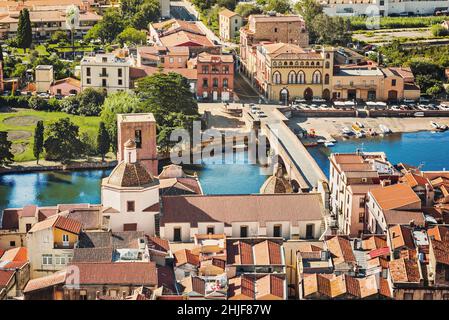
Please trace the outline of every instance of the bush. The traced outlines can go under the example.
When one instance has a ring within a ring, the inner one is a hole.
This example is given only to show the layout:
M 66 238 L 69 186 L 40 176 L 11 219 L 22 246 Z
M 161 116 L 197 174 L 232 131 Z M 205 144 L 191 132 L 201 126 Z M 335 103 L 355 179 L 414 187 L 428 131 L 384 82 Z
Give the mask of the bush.
M 40 111 L 46 110 L 48 109 L 48 105 L 46 100 L 37 96 L 33 96 L 28 99 L 29 107 L 29 108 Z
M 431 31 L 433 35 L 433 36 L 437 37 L 441 37 L 446 36 L 449 34 L 448 30 L 441 25 L 437 24 L 431 27 Z
M 3 106 L 13 108 L 29 108 L 29 104 L 28 101 L 30 97 L 28 96 L 0 96 L 0 106 Z

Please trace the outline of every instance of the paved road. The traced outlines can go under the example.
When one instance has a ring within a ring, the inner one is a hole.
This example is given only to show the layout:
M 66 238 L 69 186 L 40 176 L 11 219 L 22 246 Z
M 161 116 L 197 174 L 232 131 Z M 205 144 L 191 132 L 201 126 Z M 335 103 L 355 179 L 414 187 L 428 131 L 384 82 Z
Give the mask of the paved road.
M 234 92 L 237 97 L 238 97 L 239 101 L 239 102 L 250 103 L 258 103 L 259 101 L 259 95 L 257 91 L 252 87 L 251 88 L 250 84 L 238 73 L 235 74 L 234 85 Z

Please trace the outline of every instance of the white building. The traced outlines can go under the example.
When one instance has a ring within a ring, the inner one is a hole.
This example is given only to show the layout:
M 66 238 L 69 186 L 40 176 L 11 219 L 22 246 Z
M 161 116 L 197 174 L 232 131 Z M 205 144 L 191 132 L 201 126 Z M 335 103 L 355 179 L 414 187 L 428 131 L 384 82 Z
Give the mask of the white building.
M 160 10 L 162 19 L 163 18 L 169 18 L 170 16 L 170 0 L 159 0 Z
M 109 177 L 103 179 L 101 189 L 101 195 L 103 207 L 103 217 L 109 222 L 109 227 L 113 232 L 120 231 L 143 231 L 148 235 L 153 236 L 155 233 L 155 217 L 159 212 L 159 180 L 151 175 L 137 160 L 136 143 L 132 140 L 128 140 L 124 145 L 124 159 L 114 168 Z
M 130 67 L 133 66 L 133 62 L 131 58 L 121 58 L 111 53 L 106 54 L 99 54 L 92 56 L 84 56 L 80 63 L 81 69 L 81 89 L 82 91 L 87 88 L 101 89 L 106 91 L 106 92 L 129 91 L 131 86 L 130 75 Z
M 342 0 L 318 0 L 319 3 L 323 5 L 323 10 L 325 14 L 332 16 L 363 16 L 361 15 L 371 16 L 406 15 L 410 14 L 417 15 L 432 15 L 439 10 L 447 10 L 449 6 L 449 1 L 437 0 L 411 0 L 407 1 L 397 0 L 364 0 L 360 1 Z
M 307 194 L 264 194 L 242 195 L 170 196 L 162 197 L 162 208 L 160 230 L 160 236 L 170 241 L 181 242 L 190 242 L 196 234 L 223 234 L 234 237 L 255 237 L 259 236 L 276 237 L 282 237 L 286 239 L 318 239 L 324 231 L 323 215 L 325 210 L 321 200 L 321 195 L 317 193 Z

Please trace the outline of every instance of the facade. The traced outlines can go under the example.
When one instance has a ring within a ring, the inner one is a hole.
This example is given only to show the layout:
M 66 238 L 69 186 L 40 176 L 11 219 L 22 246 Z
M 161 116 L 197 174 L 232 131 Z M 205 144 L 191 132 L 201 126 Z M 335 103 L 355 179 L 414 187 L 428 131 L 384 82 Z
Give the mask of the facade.
M 69 264 L 73 256 L 73 249 L 78 240 L 82 227 L 80 222 L 60 215 L 54 215 L 41 222 L 36 223 L 27 233 L 27 245 L 31 270 L 31 279 L 51 274 L 61 270 Z
M 398 181 L 400 174 L 387 159 L 385 153 L 363 153 L 359 152 L 354 154 L 331 154 L 330 159 L 330 178 L 329 182 L 330 190 L 330 206 L 332 214 L 337 218 L 338 226 L 339 230 L 343 233 L 354 237 L 359 236 L 365 230 L 366 208 L 367 195 L 370 190 L 381 187 L 382 181 L 388 181 L 388 183 L 395 183 Z
M 158 179 L 153 177 L 137 159 L 137 154 L 136 143 L 132 140 L 128 140 L 124 145 L 123 154 L 123 158 L 111 173 L 109 177 L 103 179 L 101 187 L 101 196 L 103 207 L 103 219 L 107 220 L 109 227 L 112 231 L 143 231 L 152 237 L 155 233 L 155 218 L 159 211 L 159 191 L 158 187 L 159 183 Z
M 35 71 L 35 76 L 36 90 L 38 93 L 45 92 L 49 92 L 54 80 L 53 66 L 49 65 L 37 65 Z
M 197 96 L 203 99 L 217 101 L 217 100 L 228 101 L 233 99 L 234 79 L 234 60 L 232 55 L 213 55 L 203 52 L 198 55 L 198 57 L 189 61 L 189 65 L 197 70 L 197 77 L 198 81 L 197 88 Z
M 268 43 L 266 44 L 261 44 L 257 47 L 255 73 L 255 81 L 258 88 L 268 100 L 287 102 L 297 98 L 302 98 L 309 100 L 315 97 L 323 97 L 329 99 L 331 94 L 331 80 L 333 69 L 333 49 L 328 49 L 314 50 L 304 49 L 294 44 L 282 43 Z
M 299 16 L 295 15 L 250 15 L 248 18 L 248 24 L 240 29 L 240 57 L 242 70 L 246 73 L 248 77 L 253 78 L 255 70 L 254 65 L 256 46 L 262 42 L 269 42 L 276 43 L 278 42 L 291 44 L 303 47 L 308 47 L 309 43 L 309 39 L 308 32 L 306 28 L 304 20 Z
M 158 172 L 158 167 L 156 137 L 156 122 L 153 114 L 147 113 L 143 113 L 139 114 L 121 114 L 117 115 L 118 141 L 118 147 L 117 160 L 120 162 L 126 159 L 126 155 L 124 149 L 125 149 L 124 145 L 128 140 L 132 140 L 135 142 L 136 150 L 136 160 L 142 164 L 146 169 L 150 173 L 154 176 L 157 176 Z
M 370 15 L 393 16 L 403 15 L 408 16 L 409 14 L 418 15 L 434 15 L 437 10 L 448 10 L 448 5 L 447 1 L 434 1 L 430 0 L 420 1 L 381 0 L 367 0 L 356 3 L 349 0 L 340 1 L 334 0 L 324 0 L 319 1 L 323 6 L 324 13 L 330 16 L 361 16 Z
M 75 95 L 81 92 L 81 82 L 77 79 L 71 77 L 67 77 L 69 78 L 66 78 L 54 81 L 50 87 L 50 94 L 54 96 L 58 96 L 62 97 L 71 95 Z
M 160 226 L 160 236 L 172 242 L 191 242 L 195 234 L 224 234 L 229 237 L 255 237 L 259 236 L 274 237 L 282 237 L 286 239 L 318 239 L 324 231 L 323 215 L 324 210 L 320 194 L 309 193 L 311 194 L 270 194 L 238 195 L 172 196 L 162 197 L 162 208 Z
M 152 67 L 161 67 L 165 69 L 167 68 L 171 69 L 176 68 L 186 68 L 189 57 L 189 51 L 188 47 L 172 47 L 150 46 L 143 47 L 137 47 L 137 67 L 147 66 Z
M 84 56 L 80 63 L 81 69 L 81 90 L 88 88 L 103 90 L 109 93 L 121 91 L 129 91 L 131 87 L 130 74 L 130 68 L 133 64 L 129 57 L 121 58 L 112 53 L 108 54 L 99 54 L 92 56 Z
M 101 15 L 89 10 L 89 6 L 84 1 L 49 1 L 45 3 L 41 3 L 36 5 L 32 3 L 34 1 L 24 1 L 23 5 L 29 9 L 33 35 L 34 39 L 49 39 L 54 32 L 62 30 L 66 30 L 66 16 L 65 11 L 68 6 L 74 4 L 80 8 L 79 24 L 75 30 L 75 37 L 83 37 L 96 23 L 102 19 Z M 13 5 L 5 1 L 4 3 L 9 5 L 0 11 L 0 37 L 4 39 L 13 38 L 17 35 L 18 23 L 21 7 L 17 4 Z
M 235 39 L 239 35 L 239 31 L 243 24 L 243 18 L 238 14 L 228 9 L 225 9 L 219 12 L 219 31 L 220 39 L 226 41 L 230 41 Z

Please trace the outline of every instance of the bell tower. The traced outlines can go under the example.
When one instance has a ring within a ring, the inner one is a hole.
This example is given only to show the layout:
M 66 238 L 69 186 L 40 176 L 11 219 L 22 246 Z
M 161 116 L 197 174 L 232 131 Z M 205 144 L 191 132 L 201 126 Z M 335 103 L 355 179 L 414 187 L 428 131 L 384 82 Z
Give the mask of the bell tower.
M 149 172 L 154 176 L 158 176 L 157 144 L 156 146 L 156 122 L 152 113 L 136 113 L 132 114 L 117 114 L 118 145 L 117 159 L 119 162 L 130 159 L 126 159 L 125 144 L 130 140 L 135 143 L 135 152 L 133 147 L 133 156 L 135 153 L 135 157 L 134 161 L 139 161 L 145 168 Z

